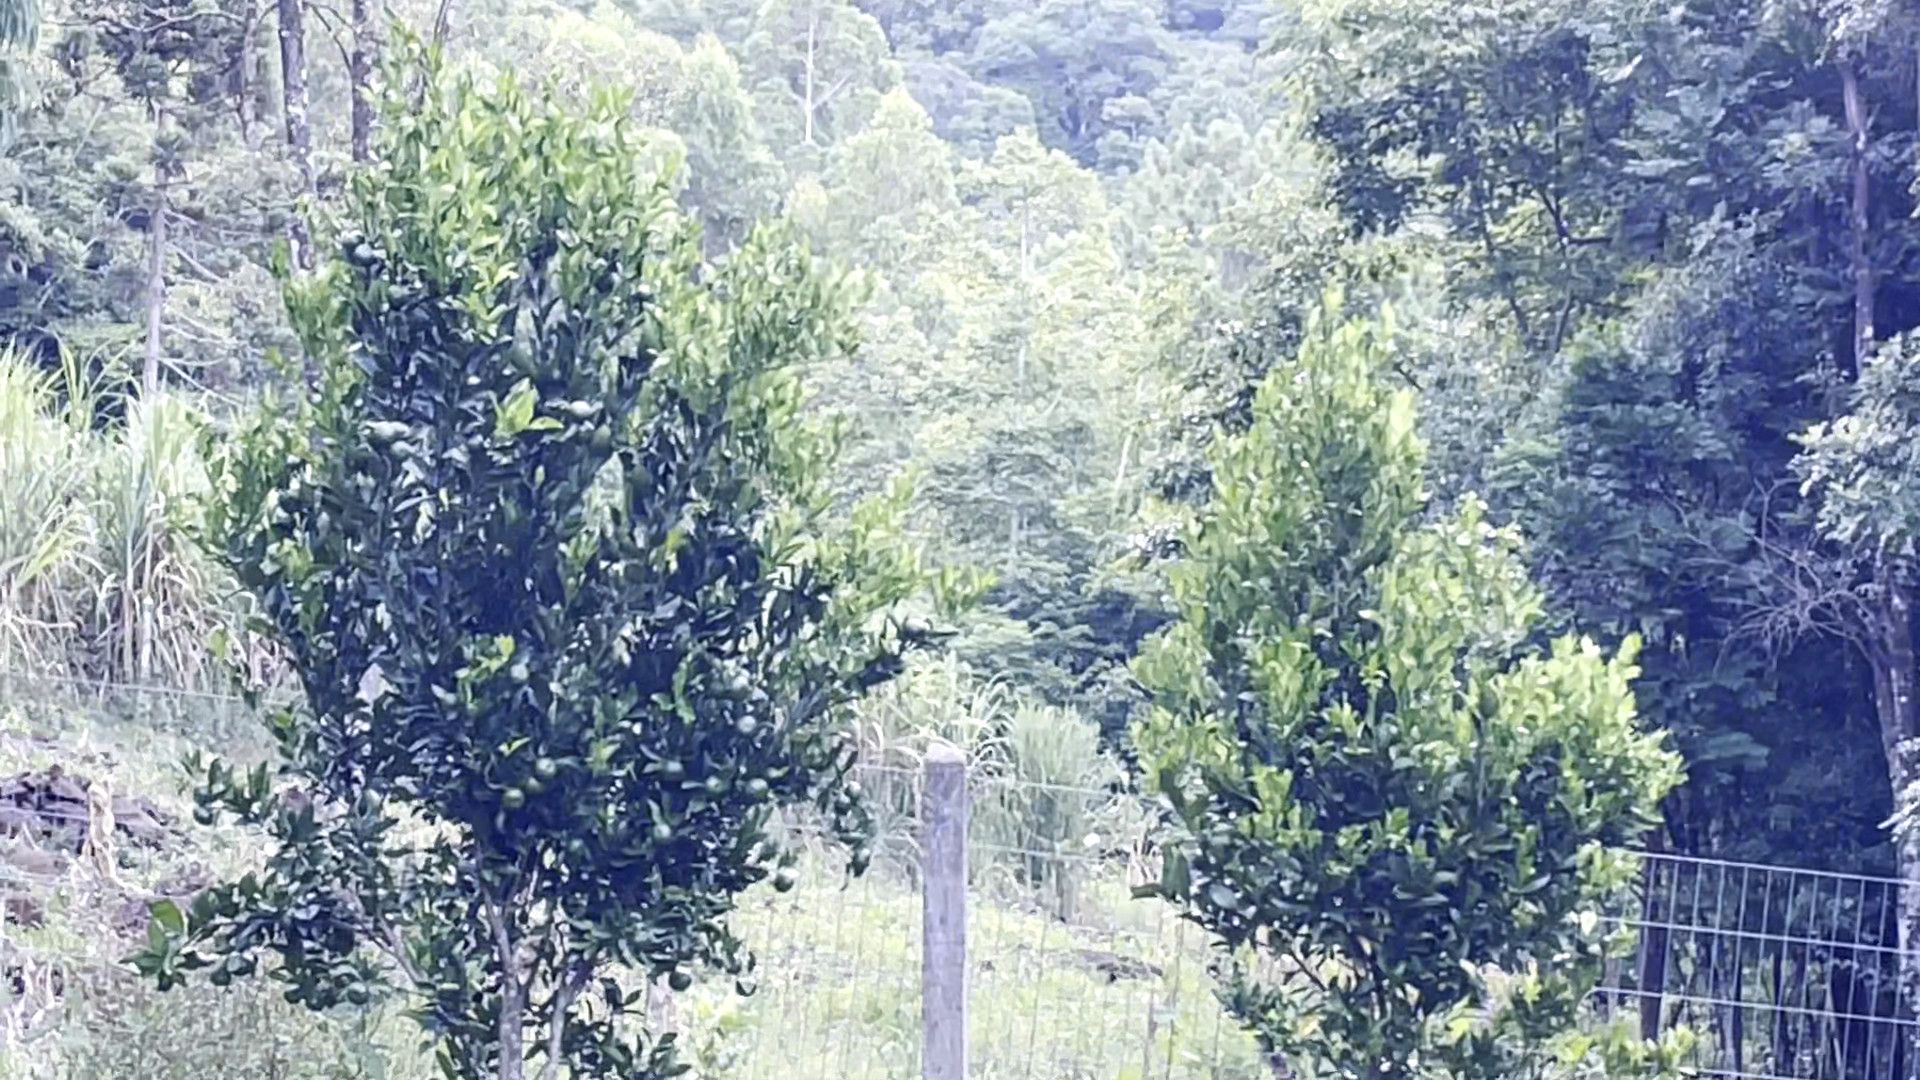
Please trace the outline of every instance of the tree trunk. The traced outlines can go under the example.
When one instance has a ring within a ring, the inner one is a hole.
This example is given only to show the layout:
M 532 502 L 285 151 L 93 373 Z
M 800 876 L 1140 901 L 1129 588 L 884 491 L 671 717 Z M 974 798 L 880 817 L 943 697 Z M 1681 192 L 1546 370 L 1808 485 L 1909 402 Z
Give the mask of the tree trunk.
M 496 962 L 499 968 L 501 984 L 496 1030 L 498 1046 L 497 1080 L 525 1080 L 525 1016 L 527 1004 L 528 981 L 520 971 L 517 944 L 513 939 L 506 920 L 507 901 L 486 900 Z
M 256 41 L 260 15 L 257 0 L 246 0 L 242 8 L 236 80 L 236 104 L 243 143 L 250 152 L 259 149 L 257 88 L 259 81 Z
M 525 1080 L 524 1012 L 525 1006 L 520 989 L 503 990 L 497 1029 L 499 1044 L 497 1080 Z
M 1875 344 L 1875 322 L 1874 299 L 1876 276 L 1869 255 L 1870 205 L 1870 180 L 1868 162 L 1869 140 L 1868 123 L 1855 69 L 1851 62 L 1844 61 L 1838 66 L 1842 82 L 1844 110 L 1850 133 L 1849 265 L 1853 298 L 1853 364 L 1857 373 L 1868 360 Z
M 1018 267 L 1021 310 L 1021 338 L 1016 357 L 1016 387 L 1025 394 L 1030 344 L 1032 333 L 1033 309 L 1030 286 L 1031 268 L 1031 217 L 1030 212 L 1031 198 L 1024 198 L 1021 205 L 1021 224 L 1019 238 L 1019 262 Z
M 1916 724 L 1915 665 L 1916 660 L 1912 629 L 1913 589 L 1896 568 L 1883 568 L 1877 578 L 1884 602 L 1881 649 L 1873 659 L 1875 699 L 1890 782 L 1896 807 L 1920 779 L 1914 739 L 1920 734 L 1920 724 Z M 1913 952 L 1920 939 L 1920 830 L 1908 829 L 1895 837 L 1895 851 L 1900 887 L 1896 935 L 1899 963 L 1899 1016 L 1913 1016 L 1920 997 L 1920 967 Z M 1907 1060 L 1920 1064 L 1920 1055 L 1907 1054 Z M 1913 1038 L 1903 1023 L 1895 1027 Z
M 1653 1040 L 1659 1037 L 1662 1025 L 1663 998 L 1667 977 L 1668 925 L 1673 919 L 1672 912 L 1659 903 L 1657 864 L 1648 861 L 1645 865 L 1645 893 L 1643 905 L 1643 928 L 1640 942 L 1636 986 L 1638 992 L 1639 1029 L 1642 1040 Z M 1649 847 L 1655 855 L 1665 850 L 1664 838 L 1657 830 L 1649 840 Z
M 1743 953 L 1736 938 L 1733 964 L 1730 1003 L 1726 1010 L 1729 1053 L 1733 1073 L 1737 1075 L 1745 1072 L 1744 1048 L 1745 1030 L 1744 976 Z
M 1772 1053 L 1772 1066 L 1774 1070 L 1784 1069 L 1793 1056 L 1785 1013 L 1777 1008 L 1773 1010 Z M 1784 946 L 1778 942 L 1769 946 L 1773 949 L 1771 978 L 1772 994 L 1770 999 L 1776 1006 L 1785 1001 L 1784 960 Z M 1771 930 L 1763 928 L 1764 933 Z
M 142 397 L 151 398 L 159 389 L 162 360 L 164 310 L 166 301 L 167 187 L 166 164 L 156 159 L 153 175 L 154 191 L 149 217 L 149 252 L 145 292 L 146 314 L 146 333 L 141 385 Z M 164 130 L 165 114 L 157 111 L 154 116 L 156 136 Z
M 351 87 L 351 159 L 357 163 L 364 163 L 370 160 L 375 111 L 372 81 L 372 74 L 379 48 L 378 29 L 374 24 L 372 0 L 352 0 L 351 9 L 352 31 L 352 47 L 349 59 L 349 75 Z
M 286 142 L 299 178 L 302 196 L 309 200 L 315 197 L 316 185 L 311 156 L 304 34 L 304 12 L 302 0 L 277 0 L 278 30 L 282 71 L 282 104 Z M 295 265 L 309 270 L 314 264 L 311 237 L 306 217 L 307 208 L 303 206 L 290 215 L 288 229 Z
M 815 144 L 815 49 L 817 13 L 809 12 L 803 82 L 803 109 L 804 141 L 809 145 Z
M 1889 553 L 1881 557 L 1873 572 L 1881 609 L 1869 658 L 1873 669 L 1876 711 L 1894 799 L 1902 799 L 1914 780 L 1909 742 L 1920 735 L 1920 700 L 1915 699 L 1916 658 L 1912 626 L 1914 592 L 1905 561 Z M 1850 142 L 1849 165 L 1849 267 L 1853 298 L 1853 361 L 1856 374 L 1869 362 L 1876 344 L 1875 303 L 1877 276 L 1870 255 L 1870 223 L 1869 122 L 1853 60 L 1843 58 L 1838 65 Z M 1897 935 L 1900 961 L 1901 1015 L 1914 1015 L 1913 1003 L 1920 998 L 1920 967 L 1911 949 L 1920 925 L 1920 838 L 1900 837 L 1895 846 L 1901 897 Z M 1920 1055 L 1909 1054 L 1909 1061 L 1920 1064 Z

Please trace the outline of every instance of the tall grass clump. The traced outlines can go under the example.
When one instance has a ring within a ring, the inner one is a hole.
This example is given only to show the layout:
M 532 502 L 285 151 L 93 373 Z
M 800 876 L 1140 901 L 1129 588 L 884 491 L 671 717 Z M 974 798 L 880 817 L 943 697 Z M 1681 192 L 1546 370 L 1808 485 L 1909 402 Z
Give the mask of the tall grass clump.
M 1098 726 L 1074 710 L 1025 700 L 1001 682 L 979 677 L 951 655 L 928 661 L 862 703 L 857 714 L 862 771 L 881 834 L 877 850 L 895 864 L 911 868 L 915 860 L 924 753 L 929 744 L 943 742 L 959 748 L 967 756 L 973 797 L 970 834 L 975 879 L 1017 888 L 1061 917 L 1073 916 L 1083 882 L 1145 825 L 1135 800 L 1121 792 L 1122 767 L 1101 748 Z
M 196 547 L 192 534 L 209 488 L 202 448 L 204 419 L 187 401 L 165 395 L 130 401 L 110 420 L 98 386 L 85 378 L 83 365 L 66 358 L 59 373 L 47 372 L 24 354 L 0 351 L 0 675 L 205 688 L 216 676 L 207 643 L 217 628 L 237 626 L 230 582 Z
M 1123 773 L 1118 763 L 1101 749 L 1098 726 L 1067 707 L 1021 703 L 1008 713 L 999 737 L 1002 756 L 999 770 L 978 783 L 973 811 L 974 845 L 998 855 L 990 864 L 1040 896 L 1052 913 L 1069 920 L 1078 913 L 1082 885 L 1144 826 L 1144 815 L 1121 789 Z
M 123 430 L 96 455 L 92 478 L 96 574 L 91 582 L 89 651 L 106 671 L 123 681 L 198 685 L 209 677 L 207 642 L 229 617 L 222 600 L 230 588 L 191 538 L 196 516 L 210 487 L 201 453 L 201 417 L 179 398 L 160 396 L 129 405 Z
M 66 674 L 75 637 L 73 631 L 87 612 L 82 584 L 90 577 L 92 548 L 89 463 L 93 446 L 86 424 L 76 416 L 73 395 L 61 406 L 53 377 L 13 352 L 0 350 L 0 672 L 26 671 Z

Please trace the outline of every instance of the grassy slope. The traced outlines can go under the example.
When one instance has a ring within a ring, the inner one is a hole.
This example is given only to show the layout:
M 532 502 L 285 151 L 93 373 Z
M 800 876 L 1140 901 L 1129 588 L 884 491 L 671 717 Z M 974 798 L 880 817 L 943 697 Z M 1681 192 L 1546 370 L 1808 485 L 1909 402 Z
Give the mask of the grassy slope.
M 1090 889 L 1072 926 L 997 889 L 978 889 L 970 920 L 972 1075 L 981 1078 L 1253 1077 L 1261 1074 L 1248 1039 L 1224 1020 L 1211 991 L 1202 936 L 1109 883 Z M 719 987 L 696 987 L 681 1020 L 693 1032 L 721 1032 L 717 1044 L 696 1036 L 691 1043 L 714 1076 L 896 1078 L 918 1076 L 919 899 L 910 883 L 880 868 L 861 881 L 845 883 L 820 860 L 809 860 L 807 880 L 789 896 L 757 892 L 746 899 L 738 925 L 759 948 L 761 989 L 747 1000 Z

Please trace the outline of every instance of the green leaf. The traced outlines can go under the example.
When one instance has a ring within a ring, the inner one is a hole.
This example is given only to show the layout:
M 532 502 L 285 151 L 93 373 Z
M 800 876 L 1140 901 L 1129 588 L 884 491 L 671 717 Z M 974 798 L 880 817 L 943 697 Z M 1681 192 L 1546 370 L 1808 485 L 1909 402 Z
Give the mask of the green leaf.
M 496 439 L 509 439 L 527 430 L 534 420 L 538 397 L 529 380 L 524 378 L 517 382 L 497 407 L 493 434 Z
M 151 904 L 149 910 L 153 923 L 172 935 L 176 936 L 184 934 L 186 930 L 186 918 L 176 903 L 172 900 L 162 899 Z

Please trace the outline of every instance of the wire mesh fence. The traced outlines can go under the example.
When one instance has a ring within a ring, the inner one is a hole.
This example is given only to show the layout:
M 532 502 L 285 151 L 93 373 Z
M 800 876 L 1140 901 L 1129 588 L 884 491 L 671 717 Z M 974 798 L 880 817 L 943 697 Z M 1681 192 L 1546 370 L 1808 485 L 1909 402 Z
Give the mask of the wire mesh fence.
M 282 1001 L 269 979 L 158 994 L 128 974 L 122 961 L 143 934 L 147 898 L 188 894 L 251 858 L 246 834 L 191 826 L 179 758 L 201 743 L 246 753 L 253 712 L 235 698 L 0 675 L 0 1077 L 183 1079 L 225 1074 L 282 1080 L 354 1077 L 424 1080 L 438 1071 L 394 1001 L 317 1016 Z M 1275 1072 L 1216 997 L 1216 951 L 1203 932 L 1157 901 L 1133 899 L 1131 887 L 1146 880 L 1150 809 L 1116 784 L 1051 784 L 995 763 L 971 774 L 967 885 L 970 1076 L 988 1080 L 1268 1080 Z M 1760 1080 L 1892 1080 L 1912 1076 L 1915 1021 L 1899 1002 L 1898 883 L 1888 879 L 1648 853 L 1638 885 L 1607 916 L 1636 942 L 1591 999 L 1594 1020 L 1628 1023 L 1650 1036 L 1682 1026 L 1695 1033 L 1693 1065 L 1699 1075 Z M 689 993 L 656 997 L 654 1023 L 677 1031 L 698 1076 L 789 1079 L 914 1077 L 921 1074 L 922 775 L 909 754 L 884 753 L 859 773 L 878 820 L 877 859 L 864 876 L 847 875 L 841 850 L 801 818 L 784 823 L 802 875 L 791 893 L 758 888 L 742 898 L 734 926 L 757 952 L 747 996 L 727 978 L 700 979 Z
M 1774 1080 L 1907 1080 L 1916 1022 L 1900 1001 L 1899 890 L 1895 879 L 1648 853 L 1644 856 L 1640 887 L 1614 917 L 1635 932 L 1636 950 L 1595 997 L 1605 1012 L 1627 1016 L 1645 1036 L 1683 1025 L 1697 1034 L 1694 1065 L 1708 1075 Z
M 1237 1078 L 1269 1077 L 1249 1036 L 1227 1019 L 1214 993 L 1206 935 L 1159 905 L 1132 899 L 1131 886 L 1141 880 L 1126 856 L 1126 835 L 1145 820 L 1139 805 L 1119 792 L 977 775 L 972 780 L 967 884 L 970 1077 Z M 801 884 L 790 894 L 750 893 L 737 920 L 759 954 L 758 990 L 748 998 L 709 996 L 701 986 L 691 995 L 683 1029 L 696 1043 L 714 1029 L 741 1031 L 745 1038 L 719 1037 L 706 1061 L 716 1076 L 905 1078 L 920 1075 L 923 866 L 918 845 L 921 780 L 909 767 L 866 767 L 858 777 L 879 812 L 878 858 L 863 877 L 849 879 L 830 844 L 802 824 L 790 839 L 803 850 Z

